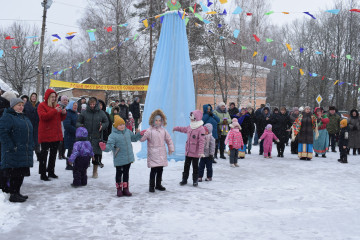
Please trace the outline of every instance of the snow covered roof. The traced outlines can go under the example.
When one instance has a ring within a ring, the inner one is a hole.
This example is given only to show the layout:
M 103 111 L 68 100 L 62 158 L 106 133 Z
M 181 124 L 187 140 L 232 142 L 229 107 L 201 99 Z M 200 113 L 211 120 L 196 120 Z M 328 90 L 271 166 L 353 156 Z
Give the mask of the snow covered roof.
M 213 64 L 210 58 L 202 58 L 195 61 L 192 61 L 192 66 L 199 65 Z M 240 64 L 240 62 L 239 61 L 229 60 L 228 62 L 228 66 L 234 68 L 238 68 Z M 247 69 L 251 69 L 253 68 L 253 64 L 252 64 L 245 62 L 243 64 L 243 68 Z M 220 67 L 224 67 L 225 64 L 223 60 L 222 59 L 218 59 L 218 63 Z M 258 66 L 257 65 L 257 70 L 270 71 L 270 69 L 264 67 Z
M 10 86 L 1 79 L 0 80 L 0 88 L 4 91 L 11 91 L 18 95 L 20 94 L 18 92 L 13 90 Z
M 79 82 L 79 84 L 82 84 L 87 82 L 89 81 L 91 82 L 87 84 L 99 84 L 98 82 L 90 77 L 88 78 L 87 78 Z M 73 88 L 69 88 L 62 90 L 56 92 L 59 93 L 65 92 L 75 89 Z

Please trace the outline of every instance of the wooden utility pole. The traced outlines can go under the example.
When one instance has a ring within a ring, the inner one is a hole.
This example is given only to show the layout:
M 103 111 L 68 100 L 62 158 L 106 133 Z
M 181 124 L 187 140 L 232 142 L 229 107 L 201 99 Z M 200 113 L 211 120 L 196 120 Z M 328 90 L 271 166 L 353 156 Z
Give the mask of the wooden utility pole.
M 39 58 L 38 69 L 42 69 L 42 63 L 44 44 L 44 38 L 46 26 L 47 5 L 48 0 L 44 0 L 43 3 L 43 16 L 42 25 L 41 36 L 40 47 Z M 38 95 L 39 97 L 40 93 L 41 77 L 41 76 L 39 73 L 37 76 L 36 92 Z
M 153 34 L 152 35 L 153 29 L 151 25 L 152 25 L 152 17 L 150 20 L 150 49 L 149 69 L 149 78 L 151 77 L 152 67 L 152 56 L 153 42 L 153 38 L 152 40 Z M 153 12 L 152 8 L 153 6 L 153 2 L 154 1 L 150 0 L 150 9 L 149 13 L 150 12 L 149 16 L 152 16 Z

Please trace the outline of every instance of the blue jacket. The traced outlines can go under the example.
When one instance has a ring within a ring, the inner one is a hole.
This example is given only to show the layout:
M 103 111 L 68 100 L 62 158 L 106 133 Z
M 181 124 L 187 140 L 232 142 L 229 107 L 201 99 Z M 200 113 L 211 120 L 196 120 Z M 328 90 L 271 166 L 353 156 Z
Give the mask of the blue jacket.
M 32 124 L 33 128 L 33 137 L 35 145 L 39 144 L 38 143 L 38 134 L 39 118 L 37 110 L 37 108 L 39 104 L 39 101 L 33 108 L 33 105 L 29 102 L 31 101 L 27 101 L 24 107 L 23 113 L 28 117 Z
M 204 123 L 204 125 L 208 123 L 212 124 L 213 128 L 212 132 L 212 136 L 216 139 L 218 139 L 218 124 L 220 121 L 219 117 L 214 114 L 211 117 L 208 113 L 207 110 L 210 105 L 211 111 L 213 114 L 213 110 L 211 105 L 209 104 L 205 104 L 207 105 L 203 105 L 203 116 L 202 120 Z
M 103 151 L 108 152 L 113 151 L 114 164 L 115 168 L 117 166 L 123 166 L 134 162 L 135 159 L 131 142 L 135 142 L 139 141 L 142 137 L 138 132 L 135 136 L 135 134 L 126 128 L 125 129 L 124 131 L 120 131 L 117 129 L 113 127 L 112 132 L 109 137 L 106 145 L 106 149 Z
M 4 169 L 10 168 L 33 167 L 33 152 L 34 148 L 33 133 L 33 129 L 31 121 L 23 114 L 16 113 L 12 108 L 7 108 L 4 112 L 0 120 L 0 130 L 1 152 L 1 168 Z
M 66 118 L 63 122 L 64 130 L 64 143 L 65 149 L 72 149 L 75 142 L 76 136 L 76 125 L 78 117 L 78 113 L 72 110 L 74 102 L 70 102 L 67 107 L 67 114 Z

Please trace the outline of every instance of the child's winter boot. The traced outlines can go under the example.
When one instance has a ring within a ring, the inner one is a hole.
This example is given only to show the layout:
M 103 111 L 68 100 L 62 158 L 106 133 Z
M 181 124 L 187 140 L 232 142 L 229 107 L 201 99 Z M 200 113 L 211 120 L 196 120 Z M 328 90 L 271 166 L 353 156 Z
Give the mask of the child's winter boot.
M 188 176 L 184 173 L 183 172 L 183 177 L 181 182 L 180 183 L 181 186 L 183 186 L 187 184 L 187 180 Z
M 198 186 L 198 175 L 197 174 L 193 174 L 193 186 L 196 187 Z
M 122 189 L 123 185 L 123 183 L 116 183 L 117 192 L 117 196 L 120 197 L 124 196 L 123 195 Z
M 123 194 L 124 196 L 128 196 L 128 197 L 132 196 L 132 194 L 129 190 L 128 182 L 124 182 L 123 185 Z
M 94 179 L 98 178 L 98 172 L 97 174 L 98 166 L 99 165 L 93 165 L 93 173 L 92 178 L 96 178 Z
M 166 189 L 166 188 L 162 186 L 161 181 L 162 183 L 162 177 L 159 173 L 156 178 L 156 185 L 155 189 L 161 191 L 165 191 Z
M 155 192 L 155 179 L 150 179 L 149 184 L 149 192 Z

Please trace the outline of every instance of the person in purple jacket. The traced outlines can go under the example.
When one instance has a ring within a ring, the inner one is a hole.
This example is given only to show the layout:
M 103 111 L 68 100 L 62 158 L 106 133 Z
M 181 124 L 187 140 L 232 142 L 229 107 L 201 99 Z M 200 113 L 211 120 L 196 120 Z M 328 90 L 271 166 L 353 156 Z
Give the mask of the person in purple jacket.
M 87 129 L 83 127 L 79 127 L 76 131 L 76 141 L 73 147 L 72 153 L 69 159 L 69 163 L 73 165 L 73 182 L 71 185 L 72 187 L 87 186 L 87 169 L 90 163 L 90 159 L 94 160 L 94 154 L 93 149 L 91 144 L 88 140 L 88 133 Z
M 200 110 L 196 110 L 190 113 L 190 119 L 191 121 L 190 126 L 184 127 L 174 127 L 173 130 L 174 131 L 182 132 L 187 134 L 187 140 L 186 144 L 185 153 L 186 158 L 185 159 L 183 177 L 180 183 L 181 187 L 182 186 L 187 184 L 187 180 L 189 176 L 190 165 L 193 164 L 193 186 L 198 186 L 198 170 L 199 158 L 205 157 L 204 153 L 205 137 L 205 130 L 203 126 L 203 122 L 202 120 L 203 114 Z

